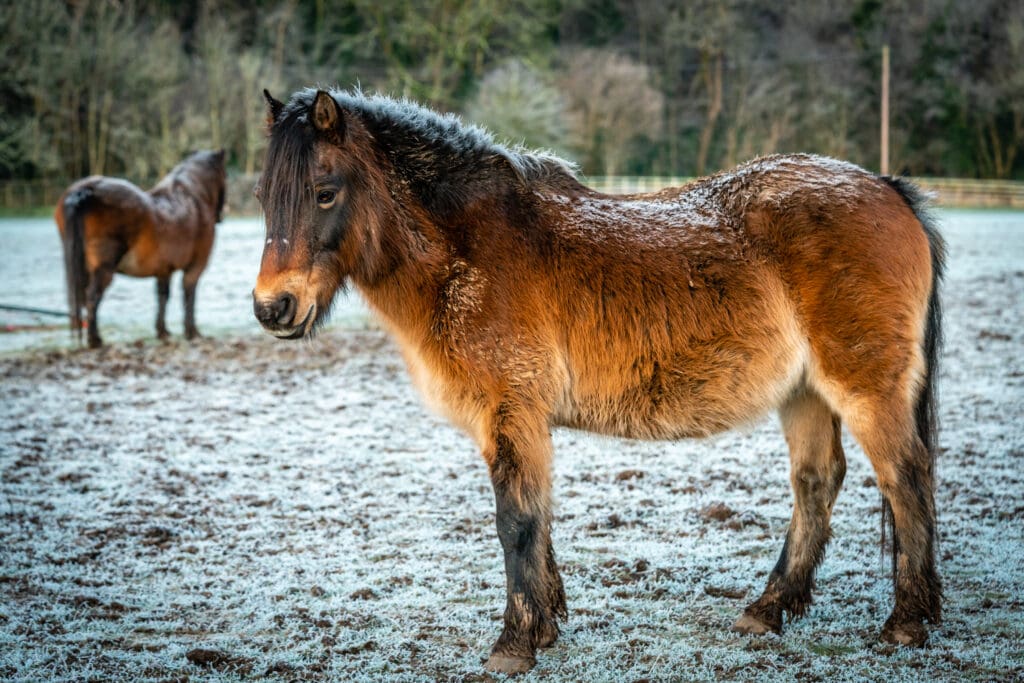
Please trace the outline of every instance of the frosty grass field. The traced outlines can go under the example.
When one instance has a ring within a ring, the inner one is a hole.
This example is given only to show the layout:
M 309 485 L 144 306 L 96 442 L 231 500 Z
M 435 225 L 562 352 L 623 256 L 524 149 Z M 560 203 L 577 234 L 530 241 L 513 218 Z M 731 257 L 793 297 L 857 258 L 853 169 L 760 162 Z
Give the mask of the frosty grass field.
M 505 582 L 487 471 L 468 439 L 421 407 L 396 351 L 355 297 L 343 300 L 328 330 L 312 343 L 280 343 L 257 331 L 250 297 L 263 237 L 258 219 L 232 219 L 221 225 L 210 268 L 199 286 L 197 317 L 206 338 L 193 345 L 182 342 L 179 278 L 172 289 L 169 345 L 154 341 L 155 283 L 118 276 L 101 307 L 101 328 L 109 347 L 97 352 L 72 350 L 65 330 L 50 319 L 1 311 L 0 363 L 0 679 L 13 681 L 490 680 L 481 663 L 500 628 Z M 760 591 L 782 545 L 791 507 L 785 444 L 775 418 L 708 441 L 645 443 L 555 429 L 555 547 L 566 585 L 570 614 L 561 638 L 521 681 L 819 680 L 950 681 L 1024 681 L 1024 213 L 945 211 L 939 213 L 951 256 L 944 294 L 947 339 L 940 384 L 942 429 L 937 491 L 946 618 L 923 650 L 895 648 L 876 641 L 893 599 L 887 560 L 879 550 L 879 493 L 861 450 L 847 438 L 848 475 L 833 518 L 834 537 L 819 573 L 814 607 L 781 636 L 750 638 L 729 631 L 733 620 Z M 1 219 L 0 303 L 64 308 L 60 245 L 50 220 Z

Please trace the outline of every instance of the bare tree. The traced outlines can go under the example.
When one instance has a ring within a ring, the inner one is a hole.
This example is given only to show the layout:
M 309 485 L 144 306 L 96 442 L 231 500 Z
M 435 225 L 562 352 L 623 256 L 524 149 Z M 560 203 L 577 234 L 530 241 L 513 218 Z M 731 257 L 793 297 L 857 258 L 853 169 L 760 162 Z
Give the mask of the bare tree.
M 664 96 L 651 83 L 650 68 L 616 52 L 591 49 L 582 49 L 569 54 L 562 81 L 562 88 L 569 100 L 569 109 L 575 120 L 576 146 L 581 152 L 584 169 L 598 169 L 605 175 L 614 175 L 622 172 L 629 157 L 633 143 L 640 136 L 658 140 L 663 129 Z
M 569 151 L 567 102 L 565 97 L 551 82 L 549 77 L 543 75 L 520 60 L 512 59 L 489 71 L 481 81 L 476 92 L 465 109 L 466 117 L 472 122 L 485 126 L 501 137 L 514 143 L 521 143 L 528 147 L 546 149 L 565 155 Z

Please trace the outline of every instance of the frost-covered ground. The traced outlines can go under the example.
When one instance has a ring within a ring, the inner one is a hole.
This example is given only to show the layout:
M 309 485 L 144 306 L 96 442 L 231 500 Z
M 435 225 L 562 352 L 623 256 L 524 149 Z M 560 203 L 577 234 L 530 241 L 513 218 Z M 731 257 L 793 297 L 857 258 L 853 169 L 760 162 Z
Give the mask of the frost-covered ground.
M 65 331 L 23 331 L 4 335 L 0 368 L 0 679 L 17 681 L 490 680 L 480 665 L 499 630 L 505 584 L 486 470 L 469 440 L 421 408 L 392 343 L 361 318 L 358 304 L 344 307 L 344 320 L 311 344 L 275 342 L 250 324 L 248 295 L 259 255 L 259 224 L 237 220 L 224 225 L 210 272 L 199 288 L 199 324 L 211 337 L 194 344 L 152 342 L 153 281 L 116 281 L 106 309 L 108 348 L 97 352 L 68 350 Z M 781 546 L 790 511 L 786 450 L 775 420 L 706 442 L 644 443 L 555 430 L 555 543 L 571 611 L 562 636 L 522 681 L 762 680 L 1022 680 L 1024 638 L 1024 213 L 941 213 L 952 256 L 945 294 L 947 341 L 941 385 L 942 441 L 938 495 L 947 617 L 924 650 L 893 648 L 875 640 L 892 602 L 887 563 L 878 550 L 879 498 L 864 454 L 848 440 L 849 469 L 833 520 L 834 533 L 809 616 L 788 626 L 783 637 L 750 638 L 730 632 L 732 621 L 761 588 Z M 27 229 L 0 222 L 9 250 L 0 268 L 5 292 L 58 308 L 63 302 L 56 238 L 13 239 Z

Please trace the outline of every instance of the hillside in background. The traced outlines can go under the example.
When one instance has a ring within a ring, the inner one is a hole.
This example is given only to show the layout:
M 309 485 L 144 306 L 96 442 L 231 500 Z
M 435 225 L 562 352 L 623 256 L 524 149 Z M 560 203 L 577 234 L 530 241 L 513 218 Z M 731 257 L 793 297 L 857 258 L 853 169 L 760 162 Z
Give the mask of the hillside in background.
M 891 171 L 913 175 L 1023 179 L 1024 171 L 1024 4 L 1010 0 L 824 3 L 802 0 L 778 4 L 746 0 L 653 2 L 618 0 L 475 0 L 408 0 L 151 2 L 101 0 L 4 2 L 0 18 L 0 179 L 65 180 L 93 173 L 125 176 L 142 183 L 157 178 L 192 148 L 226 146 L 235 173 L 258 173 L 264 145 L 262 88 L 281 98 L 306 85 L 352 86 L 409 97 L 483 124 L 507 140 L 551 149 L 577 161 L 588 175 L 696 175 L 724 168 L 758 154 L 780 151 L 816 152 L 847 159 L 872 169 L 879 168 L 879 102 L 882 45 L 892 46 Z

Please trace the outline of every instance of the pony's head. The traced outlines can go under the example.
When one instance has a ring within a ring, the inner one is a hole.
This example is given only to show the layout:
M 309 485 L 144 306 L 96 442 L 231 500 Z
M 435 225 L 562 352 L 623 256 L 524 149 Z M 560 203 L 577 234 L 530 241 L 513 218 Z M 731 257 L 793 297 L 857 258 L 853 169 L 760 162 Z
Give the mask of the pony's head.
M 406 101 L 397 101 L 387 97 L 308 89 L 297 92 L 286 105 L 266 93 L 270 139 L 264 169 L 257 191 L 266 219 L 266 240 L 254 297 L 254 315 L 268 331 L 281 338 L 299 338 L 309 334 L 325 319 L 334 296 L 349 279 L 362 287 L 373 287 L 409 260 L 424 258 L 430 244 L 466 241 L 465 226 L 479 223 L 481 206 L 503 217 L 517 210 L 519 189 L 527 197 L 533 184 L 544 183 L 578 187 L 571 166 L 553 155 L 506 148 L 481 129 Z
M 296 93 L 286 106 L 263 91 L 268 103 L 269 144 L 263 174 L 255 192 L 265 213 L 266 237 L 259 275 L 254 292 L 254 314 L 267 331 L 281 338 L 296 339 L 310 334 L 325 318 L 335 295 L 350 276 L 373 280 L 384 219 L 380 202 L 389 196 L 367 133 L 358 117 L 342 108 L 334 96 L 323 90 L 306 90 Z

